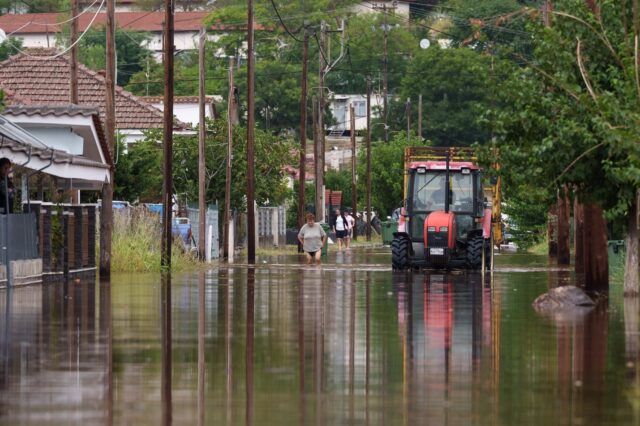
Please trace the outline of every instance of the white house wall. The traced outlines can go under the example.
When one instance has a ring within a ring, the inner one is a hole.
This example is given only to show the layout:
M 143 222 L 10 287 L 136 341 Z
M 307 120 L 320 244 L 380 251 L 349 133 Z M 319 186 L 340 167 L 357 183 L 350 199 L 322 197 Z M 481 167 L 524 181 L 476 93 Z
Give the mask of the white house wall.
M 409 3 L 399 2 L 401 1 L 396 2 L 395 6 L 393 5 L 393 1 L 373 1 L 364 1 L 361 3 L 356 5 L 352 7 L 352 12 L 356 14 L 368 13 L 381 12 L 385 4 L 390 13 L 393 13 L 407 17 L 409 16 L 410 8 Z

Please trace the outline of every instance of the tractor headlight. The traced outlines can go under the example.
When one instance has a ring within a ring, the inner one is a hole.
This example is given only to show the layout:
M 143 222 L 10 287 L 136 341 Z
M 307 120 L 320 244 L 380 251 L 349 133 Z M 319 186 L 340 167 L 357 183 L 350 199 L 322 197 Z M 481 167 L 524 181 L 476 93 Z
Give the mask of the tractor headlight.
M 446 226 L 442 227 L 440 227 L 439 230 L 441 232 L 448 232 L 448 227 Z
M 436 232 L 436 230 L 435 226 L 429 226 L 427 229 L 428 232 Z

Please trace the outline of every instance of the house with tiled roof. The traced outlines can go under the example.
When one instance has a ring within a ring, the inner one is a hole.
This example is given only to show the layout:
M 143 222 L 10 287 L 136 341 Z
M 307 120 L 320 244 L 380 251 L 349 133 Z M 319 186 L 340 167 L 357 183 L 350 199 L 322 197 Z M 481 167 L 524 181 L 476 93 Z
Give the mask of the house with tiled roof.
M 35 105 L 60 106 L 69 104 L 70 79 L 69 58 L 65 55 L 59 55 L 54 49 L 29 49 L 0 63 L 0 86 L 8 95 L 5 102 L 9 105 Z M 124 135 L 127 143 L 132 143 L 142 138 L 145 130 L 163 128 L 164 117 L 162 112 L 120 87 L 115 88 L 115 124 L 119 134 Z M 103 123 L 105 116 L 105 102 L 106 82 L 104 76 L 79 64 L 77 78 L 79 105 L 98 108 Z M 176 130 L 183 129 L 188 126 L 176 121 Z
M 32 14 L 9 14 L 0 16 L 0 27 L 7 34 L 22 39 L 24 48 L 48 48 L 57 46 L 57 40 L 63 29 L 62 21 L 69 17 L 60 13 L 34 13 Z M 164 12 L 135 12 L 115 12 L 116 26 L 129 31 L 145 32 L 151 35 L 146 47 L 154 52 L 159 60 L 162 54 L 162 35 L 164 19 Z M 174 44 L 176 51 L 198 49 L 199 32 L 209 12 L 198 11 L 196 12 L 176 12 L 174 16 Z M 78 19 L 78 30 L 81 34 L 90 27 L 97 28 L 106 26 L 106 13 L 84 10 Z M 207 26 L 209 40 L 216 41 L 222 34 L 237 31 L 246 32 L 246 25 L 220 25 Z M 255 24 L 255 30 L 264 30 L 263 25 Z
M 176 119 L 193 127 L 195 127 L 199 124 L 200 112 L 199 96 L 174 96 L 173 105 L 173 112 Z M 205 96 L 205 118 L 213 119 L 217 117 L 216 103 L 221 103 L 223 100 L 221 96 L 218 95 L 214 96 Z M 149 104 L 164 112 L 164 96 L 140 96 L 139 99 Z

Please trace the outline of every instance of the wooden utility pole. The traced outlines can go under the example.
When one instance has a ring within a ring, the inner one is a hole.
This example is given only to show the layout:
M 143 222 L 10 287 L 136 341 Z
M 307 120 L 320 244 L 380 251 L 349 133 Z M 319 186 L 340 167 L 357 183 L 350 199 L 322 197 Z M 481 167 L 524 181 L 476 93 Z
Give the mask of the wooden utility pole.
M 78 57 L 77 44 L 76 44 L 78 37 L 78 0 L 71 0 L 71 12 L 72 16 L 71 25 L 71 35 L 70 42 L 71 46 L 70 57 L 70 104 L 78 104 L 78 86 L 77 71 Z
M 107 278 L 110 276 L 112 241 L 113 215 L 112 207 L 114 179 L 113 158 L 113 154 L 115 151 L 115 120 L 115 0 L 107 0 L 106 50 L 106 61 L 105 84 L 106 89 L 105 108 L 105 129 L 107 145 L 112 163 L 109 182 L 104 182 L 102 190 L 102 198 L 100 228 L 100 274 L 101 278 Z
M 352 173 L 351 198 L 352 215 L 357 224 L 357 218 L 356 214 L 357 210 L 357 172 L 356 165 L 357 161 L 356 152 L 356 136 L 355 115 L 356 114 L 352 103 L 350 106 L 350 126 L 351 148 L 351 169 Z M 353 239 L 357 240 L 357 226 L 354 226 L 353 231 Z
M 254 93 L 254 19 L 253 0 L 248 0 L 248 20 L 247 53 L 248 57 L 247 70 L 247 87 L 248 91 L 247 98 L 248 107 L 247 116 L 247 200 L 248 248 L 247 260 L 249 264 L 255 264 L 255 245 L 256 241 L 255 222 L 255 211 L 254 164 Z
M 319 173 L 320 168 L 319 159 L 319 146 L 318 125 L 317 121 L 318 117 L 318 101 L 317 96 L 314 95 L 312 98 L 312 131 L 313 135 L 314 157 L 314 185 L 315 189 L 314 206 L 314 213 L 317 218 L 319 214 L 318 206 L 321 202 L 321 197 L 318 191 L 317 186 L 318 182 L 317 177 Z
M 300 153 L 299 176 L 298 207 L 298 230 L 305 224 L 305 192 L 306 170 L 306 155 L 307 111 L 307 91 L 308 69 L 308 53 L 309 35 L 306 21 L 304 25 L 303 48 L 301 87 L 300 110 Z M 303 252 L 302 244 L 298 243 L 298 251 Z
M 410 137 L 411 121 L 410 123 L 411 117 L 411 99 L 407 97 L 406 107 L 406 111 L 407 131 L 407 141 L 411 140 L 410 139 Z
M 206 128 L 205 115 L 205 47 L 206 31 L 204 27 L 200 29 L 199 42 L 199 168 L 198 166 L 199 211 L 198 255 L 201 262 L 205 260 L 206 207 L 205 182 L 205 172 L 206 168 L 205 149 Z
M 384 140 L 386 144 L 389 140 L 388 125 L 388 35 L 387 12 L 386 4 L 384 4 L 383 9 L 383 15 L 384 19 L 383 30 L 384 37 L 383 44 L 383 106 L 384 128 Z M 370 232 L 368 232 L 368 240 L 370 237 Z
M 419 94 L 418 99 L 418 136 L 420 140 L 421 142 L 422 140 L 422 94 Z
M 318 153 L 316 171 L 316 219 L 321 222 L 325 222 L 324 202 L 324 171 L 325 145 L 324 112 L 324 89 L 325 69 L 327 65 L 325 58 L 326 50 L 325 46 L 327 26 L 324 20 L 321 23 L 321 29 L 319 55 L 319 97 L 317 129 L 318 131 Z
M 230 58 L 229 63 L 229 87 L 228 100 L 227 117 L 228 121 L 227 126 L 227 142 L 226 169 L 225 192 L 225 202 L 223 236 L 223 258 L 228 260 L 233 258 L 230 235 L 231 209 L 231 187 L 232 161 L 233 127 L 235 123 L 234 118 L 236 114 L 236 109 L 234 79 L 234 58 Z
M 163 191 L 162 195 L 163 203 L 163 223 L 161 265 L 165 268 L 171 269 L 172 223 L 172 203 L 173 181 L 172 170 L 173 138 L 173 123 L 174 63 L 174 2 L 171 0 L 164 0 L 165 12 L 164 32 L 163 43 L 164 81 L 165 89 L 164 96 L 163 163 Z
M 550 0 L 543 0 L 542 7 L 542 16 L 543 22 L 546 27 L 550 27 L 551 25 L 551 16 L 553 8 L 552 1 Z
M 367 80 L 367 154 L 367 201 L 366 199 L 367 207 L 366 241 L 371 241 L 371 110 L 370 106 L 371 94 L 371 84 L 370 80 Z

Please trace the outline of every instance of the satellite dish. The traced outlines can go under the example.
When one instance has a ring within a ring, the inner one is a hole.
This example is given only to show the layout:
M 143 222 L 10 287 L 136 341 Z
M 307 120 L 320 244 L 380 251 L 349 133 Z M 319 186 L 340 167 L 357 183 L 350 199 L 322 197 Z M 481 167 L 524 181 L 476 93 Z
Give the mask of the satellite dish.
M 428 39 L 421 39 L 420 42 L 420 46 L 422 49 L 426 49 L 430 47 L 430 43 Z
M 4 30 L 0 29 L 0 43 L 4 42 L 7 38 L 7 36 Z

